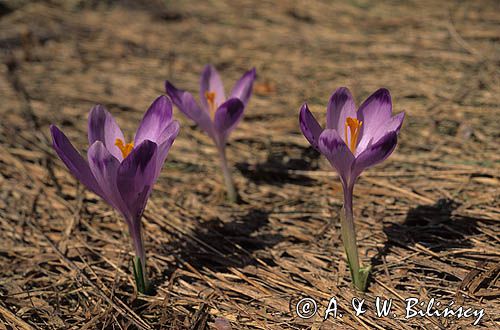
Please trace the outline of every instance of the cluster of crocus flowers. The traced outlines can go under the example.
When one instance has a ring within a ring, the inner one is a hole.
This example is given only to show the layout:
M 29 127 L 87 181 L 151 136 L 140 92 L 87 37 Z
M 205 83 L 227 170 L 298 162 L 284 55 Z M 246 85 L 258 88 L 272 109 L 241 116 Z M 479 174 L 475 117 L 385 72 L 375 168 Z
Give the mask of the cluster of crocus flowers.
M 404 118 L 404 111 L 392 117 L 392 103 L 390 94 L 387 89 L 379 89 L 374 93 L 361 105 L 357 111 L 351 94 L 347 88 L 342 87 L 337 89 L 330 98 L 327 108 L 326 128 L 324 129 L 319 125 L 305 103 L 300 110 L 299 123 L 303 134 L 313 147 L 326 157 L 332 166 L 339 173 L 344 193 L 344 209 L 341 215 L 341 234 L 349 265 L 354 285 L 357 289 L 365 291 L 370 267 L 361 267 L 358 254 L 353 215 L 353 194 L 354 184 L 362 171 L 383 161 L 393 152 L 397 143 L 397 137 Z
M 166 96 L 160 96 L 152 104 L 144 116 L 135 135 L 133 142 L 127 143 L 119 126 L 109 112 L 101 105 L 94 106 L 90 112 L 88 120 L 88 135 L 89 147 L 86 161 L 73 146 L 63 132 L 53 125 L 50 128 L 52 136 L 54 149 L 72 174 L 89 189 L 101 197 L 122 215 L 128 227 L 135 251 L 134 266 L 134 274 L 139 292 L 148 293 L 148 283 L 146 275 L 146 258 L 143 243 L 141 225 L 141 219 L 148 199 L 172 145 L 179 132 L 179 123 L 172 119 L 172 103 Z
M 166 93 L 169 95 L 173 102 L 185 115 L 196 123 L 202 130 L 212 138 L 217 148 L 219 154 L 221 167 L 223 174 L 229 201 L 234 202 L 237 200 L 237 194 L 227 161 L 225 148 L 228 137 L 232 130 L 237 126 L 243 115 L 244 109 L 250 99 L 252 92 L 253 83 L 256 77 L 256 70 L 252 69 L 243 74 L 230 93 L 230 97 L 226 99 L 224 88 L 222 81 L 219 74 L 213 66 L 207 64 L 201 76 L 200 87 L 200 99 L 201 107 L 196 101 L 191 93 L 177 89 L 173 84 L 168 81 L 165 82 Z
M 247 70 L 235 85 L 227 99 L 221 79 L 214 67 L 208 64 L 202 73 L 200 87 L 200 105 L 189 92 L 176 89 L 168 80 L 165 84 L 166 91 L 171 100 L 165 96 L 158 97 L 145 114 L 132 142 L 127 142 L 120 128 L 108 111 L 101 105 L 93 106 L 88 119 L 88 135 L 89 147 L 86 161 L 54 124 L 50 127 L 54 149 L 73 175 L 89 189 L 101 197 L 122 215 L 128 227 L 135 251 L 134 271 L 138 292 L 147 293 L 146 260 L 142 237 L 141 220 L 147 201 L 171 147 L 179 132 L 179 123 L 172 118 L 172 102 L 189 118 L 212 138 L 217 148 L 229 200 L 237 201 L 237 194 L 226 159 L 226 144 L 230 133 L 237 125 L 251 96 L 256 73 L 255 69 Z M 398 136 L 405 114 L 392 115 L 392 102 L 388 89 L 378 89 L 357 110 L 352 96 L 347 88 L 341 87 L 332 94 L 327 107 L 326 129 L 322 128 L 312 114 L 306 103 L 301 107 L 299 118 L 300 128 L 305 137 L 315 149 L 324 155 L 340 176 L 344 194 L 344 206 L 341 215 L 341 233 L 354 285 L 359 290 L 365 291 L 370 267 L 361 267 L 359 260 L 353 214 L 353 193 L 355 181 L 364 170 L 385 160 L 395 149 Z

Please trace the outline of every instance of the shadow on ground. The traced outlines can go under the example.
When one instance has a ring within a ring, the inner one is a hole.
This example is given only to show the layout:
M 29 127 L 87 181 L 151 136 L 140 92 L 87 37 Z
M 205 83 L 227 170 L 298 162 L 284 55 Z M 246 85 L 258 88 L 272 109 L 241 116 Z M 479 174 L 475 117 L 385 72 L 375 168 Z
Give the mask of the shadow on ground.
M 279 243 L 284 238 L 280 235 L 276 234 L 266 233 L 262 230 L 268 223 L 268 213 L 263 211 L 255 210 L 251 210 L 245 215 L 230 222 L 226 223 L 217 218 L 201 223 L 196 227 L 195 231 L 191 233 L 191 238 L 184 238 L 177 243 L 168 248 L 175 255 L 177 260 L 187 262 L 197 269 L 201 269 L 206 268 L 218 272 L 225 272 L 230 267 L 240 268 L 258 263 L 252 255 L 253 252 L 271 247 Z
M 474 246 L 467 238 L 478 233 L 476 220 L 469 217 L 456 216 L 453 213 L 460 205 L 455 201 L 447 199 L 440 199 L 433 205 L 422 205 L 410 210 L 402 223 L 393 223 L 385 227 L 384 231 L 387 236 L 387 241 L 382 249 L 372 258 L 371 263 L 374 266 L 381 264 L 383 259 L 389 252 L 392 246 L 398 245 L 404 247 L 413 246 L 418 243 L 430 250 L 437 253 L 455 248 L 465 248 Z
M 235 166 L 246 178 L 257 184 L 268 184 L 277 186 L 281 186 L 287 183 L 305 186 L 312 186 L 316 181 L 302 174 L 292 173 L 295 171 L 310 171 L 318 169 L 318 161 L 320 154 L 311 147 L 304 148 L 295 144 L 273 142 L 266 148 L 268 149 L 266 161 L 258 164 L 238 163 Z

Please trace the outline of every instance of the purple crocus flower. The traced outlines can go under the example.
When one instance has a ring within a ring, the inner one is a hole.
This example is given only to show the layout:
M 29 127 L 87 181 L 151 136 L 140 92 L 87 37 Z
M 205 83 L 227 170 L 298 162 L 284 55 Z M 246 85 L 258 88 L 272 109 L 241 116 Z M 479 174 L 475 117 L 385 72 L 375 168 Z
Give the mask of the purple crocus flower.
M 254 68 L 246 72 L 234 86 L 228 99 L 226 98 L 222 81 L 218 73 L 214 67 L 210 65 L 206 65 L 201 76 L 200 87 L 200 106 L 195 100 L 191 93 L 178 89 L 168 81 L 165 82 L 166 92 L 171 98 L 173 102 L 186 116 L 192 120 L 207 134 L 213 139 L 217 147 L 219 153 L 221 165 L 227 190 L 228 198 L 231 201 L 236 201 L 237 196 L 233 181 L 227 163 L 225 152 L 225 148 L 228 137 L 231 131 L 237 126 L 243 115 L 244 109 L 250 99 L 252 92 L 253 83 L 256 77 L 256 72 Z
M 172 119 L 172 103 L 166 96 L 160 96 L 152 104 L 144 116 L 135 135 L 134 142 L 127 143 L 121 130 L 110 113 L 101 105 L 94 106 L 90 112 L 88 119 L 88 133 L 89 147 L 86 160 L 81 156 L 61 130 L 53 124 L 50 128 L 53 141 L 53 146 L 60 158 L 75 177 L 89 189 L 101 197 L 121 214 L 126 222 L 135 247 L 134 271 L 139 291 L 144 293 L 147 289 L 147 283 L 145 269 L 145 257 L 141 229 L 141 218 L 149 196 L 168 154 L 170 148 L 179 132 L 179 123 Z
M 361 105 L 357 111 L 350 91 L 344 87 L 340 87 L 333 93 L 327 107 L 327 117 L 325 130 L 320 126 L 308 108 L 307 104 L 303 105 L 300 111 L 299 122 L 303 134 L 313 147 L 325 156 L 339 175 L 342 183 L 344 194 L 344 208 L 345 214 L 341 215 L 342 236 L 355 286 L 361 290 L 365 290 L 367 277 L 370 267 L 360 268 L 355 235 L 352 208 L 352 202 L 354 183 L 362 171 L 379 163 L 386 159 L 396 147 L 398 134 L 405 116 L 404 111 L 392 117 L 392 103 L 390 94 L 387 89 L 381 88 L 374 93 Z

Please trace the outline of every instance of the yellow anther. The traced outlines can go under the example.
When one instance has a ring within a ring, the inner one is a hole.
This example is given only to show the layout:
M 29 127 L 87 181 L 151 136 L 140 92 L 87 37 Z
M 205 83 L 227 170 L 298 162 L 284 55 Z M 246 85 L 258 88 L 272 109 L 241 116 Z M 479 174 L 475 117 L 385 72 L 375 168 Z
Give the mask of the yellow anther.
M 216 109 L 216 105 L 215 101 L 216 93 L 211 91 L 206 91 L 205 94 L 206 99 L 209 107 L 209 111 L 212 119 L 214 118 Z
M 345 140 L 353 154 L 355 153 L 359 135 L 361 126 L 362 126 L 362 122 L 357 119 L 349 117 L 346 118 L 345 127 Z M 348 138 L 348 129 L 349 127 L 350 135 L 350 141 Z
M 131 141 L 131 143 L 124 144 L 124 143 L 121 139 L 117 138 L 115 141 L 115 144 L 120 150 L 122 152 L 123 158 L 126 158 L 132 151 L 134 147 L 134 145 Z

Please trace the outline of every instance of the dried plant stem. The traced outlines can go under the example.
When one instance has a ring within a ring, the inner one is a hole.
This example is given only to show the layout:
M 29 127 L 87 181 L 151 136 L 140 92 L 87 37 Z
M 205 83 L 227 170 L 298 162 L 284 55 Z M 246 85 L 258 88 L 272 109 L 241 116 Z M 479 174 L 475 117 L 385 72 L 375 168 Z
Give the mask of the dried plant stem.
M 221 168 L 223 175 L 226 188 L 227 197 L 229 201 L 233 203 L 237 201 L 237 194 L 232 177 L 232 175 L 227 163 L 226 155 L 225 150 L 225 146 L 219 146 L 218 148 L 221 167 Z
M 359 257 L 356 238 L 356 234 L 354 225 L 352 195 L 353 197 L 353 185 L 344 185 L 344 205 L 340 216 L 341 222 L 341 234 L 349 265 L 354 286 L 361 291 L 365 291 L 366 289 L 367 279 L 371 266 L 366 267 L 364 268 L 360 266 Z

